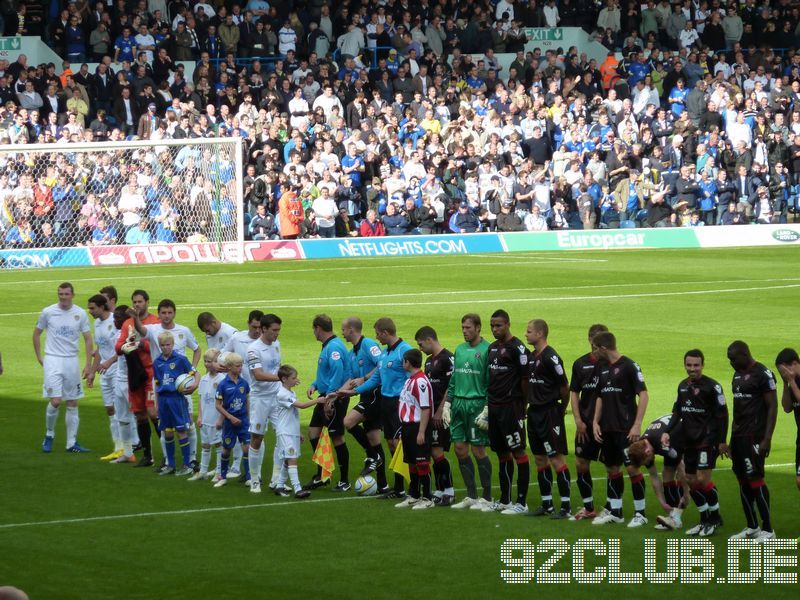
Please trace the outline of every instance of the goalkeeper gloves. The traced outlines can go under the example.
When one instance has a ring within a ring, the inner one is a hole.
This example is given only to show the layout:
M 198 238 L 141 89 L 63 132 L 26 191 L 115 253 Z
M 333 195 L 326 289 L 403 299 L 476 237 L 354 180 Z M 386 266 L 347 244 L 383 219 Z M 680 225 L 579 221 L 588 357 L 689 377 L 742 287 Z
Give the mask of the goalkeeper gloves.
M 486 431 L 489 429 L 488 412 L 488 404 L 483 410 L 479 416 L 475 420 L 475 424 L 480 430 Z
M 445 428 L 449 428 L 451 420 L 451 411 L 449 402 L 445 402 L 443 407 L 442 414 L 442 421 L 445 427 Z

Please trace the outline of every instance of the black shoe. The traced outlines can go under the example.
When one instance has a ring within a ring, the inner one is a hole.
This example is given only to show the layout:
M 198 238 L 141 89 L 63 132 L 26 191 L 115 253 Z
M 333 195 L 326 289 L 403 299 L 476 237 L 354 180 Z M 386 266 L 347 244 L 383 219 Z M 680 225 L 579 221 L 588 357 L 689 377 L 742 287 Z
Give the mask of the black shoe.
M 192 460 L 189 465 L 195 473 L 199 472 L 200 468 L 200 463 L 196 460 Z
M 451 506 L 454 502 L 454 496 L 443 494 L 439 499 L 437 505 L 443 507 L 447 507 Z
M 274 494 L 277 496 L 282 497 L 287 497 L 291 496 L 291 493 L 287 490 L 283 488 L 279 488 L 274 490 Z
M 241 483 L 245 483 L 251 479 L 243 472 L 239 475 L 238 480 L 238 482 Z
M 308 490 L 300 490 L 293 495 L 297 499 L 306 499 L 310 497 L 312 493 Z
M 367 457 L 364 461 L 364 466 L 360 472 L 359 476 L 364 477 L 375 471 L 377 467 L 377 462 L 374 458 Z
M 132 447 L 132 452 L 135 452 L 133 453 L 140 451 L 144 449 L 143 445 L 140 442 Z
M 389 488 L 388 491 L 381 493 L 377 498 L 387 500 L 398 499 L 402 499 L 406 497 L 405 492 L 399 492 L 393 489 L 394 488 Z
M 134 468 L 149 467 L 153 466 L 154 464 L 152 457 L 147 456 L 143 456 L 135 466 L 134 464 Z
M 550 516 L 554 513 L 554 508 L 551 506 L 547 507 L 543 506 L 539 506 L 533 511 L 528 511 L 527 516 L 535 517 Z
M 166 458 L 162 458 L 162 460 L 160 463 L 154 470 L 156 473 L 160 473 L 167 465 L 167 463 Z
M 332 488 L 331 492 L 346 492 L 350 490 L 352 485 L 348 482 L 344 481 L 340 481 L 336 486 Z
M 321 480 L 314 477 L 310 482 L 303 486 L 303 490 L 311 491 L 312 490 L 317 489 L 324 486 L 329 485 L 330 480 Z
M 558 512 L 553 512 L 550 515 L 550 519 L 557 520 L 570 519 L 572 515 L 570 509 L 565 508 L 561 508 Z

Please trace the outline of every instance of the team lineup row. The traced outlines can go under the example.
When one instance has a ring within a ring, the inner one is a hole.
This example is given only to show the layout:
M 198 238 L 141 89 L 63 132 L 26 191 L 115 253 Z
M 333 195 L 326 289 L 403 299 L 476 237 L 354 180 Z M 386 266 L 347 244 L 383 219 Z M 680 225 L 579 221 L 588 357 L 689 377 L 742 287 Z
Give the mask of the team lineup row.
M 345 492 L 351 489 L 346 431 L 363 447 L 367 456 L 361 477 L 375 477 L 380 498 L 400 500 L 395 506 L 419 510 L 437 506 L 574 520 L 591 519 L 593 524 L 622 523 L 623 472 L 628 472 L 635 509 L 629 527 L 647 525 L 643 465 L 650 471 L 656 495 L 668 514 L 657 517 L 657 529 L 682 529 L 682 512 L 691 497 L 700 514 L 700 522 L 685 534 L 711 536 L 722 523 L 717 490 L 712 478 L 718 456 L 730 457 L 739 487 L 747 527 L 733 537 L 761 540 L 774 538 L 764 468 L 778 415 L 777 383 L 770 369 L 754 360 L 746 343 L 737 340 L 727 348 L 732 369 L 733 414 L 728 437 L 729 417 L 723 386 L 703 374 L 703 352 L 690 349 L 683 359 L 688 377 L 679 383 L 673 411 L 643 428 L 648 399 L 646 381 L 638 364 L 618 351 L 615 336 L 602 324 L 589 328 L 591 351 L 575 361 L 569 379 L 562 359 L 548 343 L 548 324 L 539 318 L 528 323 L 525 337 L 532 350 L 511 333 L 508 313 L 498 309 L 491 316 L 492 344 L 481 337 L 481 316 L 469 313 L 462 318 L 463 343 L 452 353 L 443 348 L 434 329 L 425 325 L 414 334 L 419 351 L 399 337 L 393 320 L 383 317 L 374 323 L 375 340 L 364 336 L 359 318 L 346 318 L 337 337 L 330 316 L 317 315 L 312 324 L 315 337 L 322 344 L 315 377 L 301 402 L 291 390 L 299 383 L 296 370 L 280 361 L 280 317 L 252 310 L 247 330 L 239 331 L 208 313 L 198 315 L 197 325 L 206 335 L 208 350 L 204 355 L 190 329 L 175 323 L 175 304 L 169 300 L 160 301 L 157 316 L 149 313 L 149 294 L 139 289 L 131 295 L 131 307 L 117 305 L 117 291 L 110 285 L 88 300 L 88 309 L 95 321 L 93 337 L 86 312 L 73 304 L 74 290 L 67 282 L 58 288 L 59 302 L 44 309 L 34 331 L 34 349 L 45 370 L 44 396 L 48 398 L 44 452 L 51 452 L 59 406 L 66 401 L 67 451 L 86 451 L 77 441 L 78 399 L 82 397 L 81 377 L 91 386 L 98 373 L 116 450 L 104 459 L 144 467 L 152 465 L 151 424 L 160 438 L 165 461 L 157 472 L 190 476 L 191 481 L 212 478 L 218 488 L 239 475 L 253 493 L 260 493 L 264 435 L 271 423 L 276 434 L 270 487 L 276 494 L 303 498 L 326 483 L 321 470 L 303 487 L 296 472 L 301 443 L 299 409 L 313 407 L 308 438 L 313 451 L 326 427 L 334 447 L 340 478 L 332 491 Z M 800 488 L 800 357 L 788 347 L 775 360 L 783 382 L 781 404 L 798 422 L 797 483 Z M 565 417 L 570 407 L 575 423 L 576 482 L 583 506 L 573 513 Z M 400 474 L 388 485 L 382 436 L 392 454 L 401 443 L 410 478 L 408 494 Z M 607 471 L 606 504 L 596 511 L 590 465 L 601 460 Z M 532 511 L 527 506 L 530 471 L 527 444 L 534 457 L 542 503 Z M 448 452 L 452 443 L 467 495 L 456 504 Z M 498 457 L 500 498 L 492 499 L 492 464 L 486 453 L 487 445 Z M 78 359 L 80 336 L 85 338 L 87 362 L 81 374 Z M 190 394 L 199 389 L 200 401 L 195 428 Z M 660 478 L 652 460 L 657 453 L 665 458 Z M 202 356 L 207 372 L 202 378 L 194 372 Z M 209 472 L 212 450 L 218 451 L 216 472 Z M 174 450 L 177 438 L 183 464 L 176 467 Z M 196 461 L 198 429 L 201 435 L 201 461 Z M 557 510 L 553 501 L 554 479 L 560 502 Z M 515 469 L 518 494 L 511 497 Z M 44 359 L 39 338 L 46 331 Z

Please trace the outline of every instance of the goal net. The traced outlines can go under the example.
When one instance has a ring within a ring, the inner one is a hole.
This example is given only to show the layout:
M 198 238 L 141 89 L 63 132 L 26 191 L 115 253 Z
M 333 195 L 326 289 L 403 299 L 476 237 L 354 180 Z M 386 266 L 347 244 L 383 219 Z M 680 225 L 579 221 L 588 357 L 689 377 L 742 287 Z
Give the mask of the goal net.
M 136 262 L 135 256 L 154 252 L 155 248 L 177 253 L 177 260 L 211 261 L 222 260 L 242 262 L 243 258 L 244 225 L 241 140 L 233 138 L 148 141 L 15 145 L 0 146 L 0 230 L 3 250 L 0 254 L 6 266 L 27 266 L 20 257 L 50 255 L 52 249 L 64 249 L 58 255 L 58 266 L 88 264 L 125 264 Z

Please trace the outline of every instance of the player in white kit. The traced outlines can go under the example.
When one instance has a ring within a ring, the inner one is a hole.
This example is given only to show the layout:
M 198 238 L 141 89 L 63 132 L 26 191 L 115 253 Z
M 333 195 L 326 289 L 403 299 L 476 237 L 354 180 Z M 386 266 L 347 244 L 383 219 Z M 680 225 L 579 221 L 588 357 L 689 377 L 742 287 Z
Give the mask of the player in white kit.
M 74 289 L 71 283 L 64 282 L 58 288 L 58 303 L 46 307 L 40 315 L 33 333 L 33 344 L 36 357 L 44 371 L 43 397 L 49 399 L 46 411 L 46 432 L 42 447 L 43 451 L 47 453 L 51 452 L 55 434 L 55 427 L 61 402 L 66 400 L 66 451 L 75 453 L 88 452 L 76 440 L 79 424 L 78 400 L 84 396 L 80 378 L 87 378 L 91 372 L 91 360 L 93 353 L 93 346 L 87 314 L 84 310 L 74 305 Z M 82 373 L 79 365 L 78 354 L 81 336 L 83 337 L 86 351 L 86 363 Z M 41 351 L 41 334 L 46 331 L 44 358 Z
M 248 456 L 251 479 L 250 493 L 261 493 L 261 468 L 264 452 L 260 449 L 275 407 L 275 397 L 281 385 L 277 375 L 281 362 L 279 337 L 282 320 L 274 314 L 266 314 L 261 319 L 261 337 L 249 345 L 246 357 L 247 365 L 251 378 L 250 407 L 250 431 L 251 437 L 249 457 Z M 273 475 L 276 470 L 274 464 Z
M 199 397 L 199 404 L 197 425 L 200 430 L 202 447 L 199 471 L 189 478 L 189 481 L 204 480 L 211 476 L 209 471 L 212 449 L 216 449 L 216 469 L 214 477 L 214 484 L 221 479 L 221 456 L 220 447 L 222 439 L 221 430 L 217 428 L 219 414 L 216 409 L 216 397 L 218 384 L 225 378 L 225 374 L 217 371 L 216 364 L 220 351 L 216 348 L 209 348 L 203 356 L 206 373 L 201 379 L 198 387 Z
M 199 329 L 205 333 L 208 348 L 216 348 L 222 350 L 228 342 L 237 332 L 236 328 L 226 323 L 219 321 L 211 312 L 201 312 L 197 318 L 197 324 Z
M 87 379 L 87 383 L 93 382 L 97 373 L 100 373 L 100 387 L 103 404 L 109 419 L 109 424 L 114 450 L 108 455 L 101 457 L 101 460 L 113 460 L 121 456 L 123 449 L 118 420 L 115 415 L 115 406 L 114 402 L 116 381 L 116 373 L 118 358 L 114 347 L 120 332 L 114 325 L 114 317 L 108 306 L 108 302 L 105 296 L 101 294 L 97 294 L 89 298 L 87 308 L 89 313 L 94 319 L 94 338 L 95 348 L 93 356 L 92 371 Z
M 187 349 L 194 351 L 190 362 L 195 369 L 201 358 L 201 352 L 198 342 L 190 329 L 175 322 L 176 307 L 173 301 L 168 299 L 164 299 L 159 303 L 157 312 L 160 323 L 149 325 L 142 324 L 136 311 L 130 310 L 129 314 L 134 320 L 134 325 L 141 336 L 149 341 L 151 356 L 154 362 L 162 353 L 157 339 L 161 333 L 167 331 L 173 335 L 174 341 L 173 351 L 188 357 Z M 190 442 L 190 453 L 193 467 L 197 465 L 196 457 L 197 445 L 197 433 L 193 423 L 189 423 L 188 435 Z M 161 432 L 161 445 L 166 457 L 166 444 L 163 432 Z M 190 417 L 193 412 L 191 398 L 187 395 L 187 400 Z M 166 464 L 162 462 L 159 471 L 166 469 Z
M 134 455 L 134 447 L 138 440 L 138 435 L 134 435 L 136 431 L 136 419 L 130 409 L 128 375 L 128 366 L 124 355 L 118 355 L 116 359 L 114 390 L 114 406 L 115 416 L 118 422 L 122 446 L 122 454 L 109 462 L 125 464 L 129 463 L 136 464 L 136 459 Z M 113 312 L 115 335 L 118 335 L 128 317 L 127 311 L 129 307 L 125 304 L 115 308 Z

